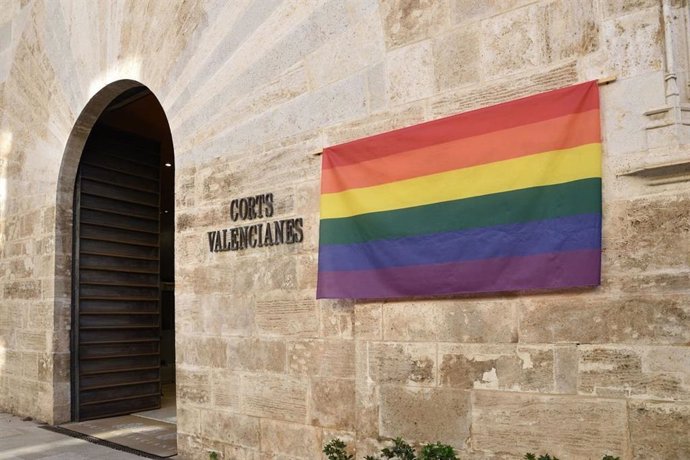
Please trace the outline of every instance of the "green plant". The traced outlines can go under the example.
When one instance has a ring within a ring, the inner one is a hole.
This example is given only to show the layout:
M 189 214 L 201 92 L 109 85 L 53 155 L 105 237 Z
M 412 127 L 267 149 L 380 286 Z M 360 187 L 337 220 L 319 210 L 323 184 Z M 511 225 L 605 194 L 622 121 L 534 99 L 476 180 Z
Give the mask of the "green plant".
M 559 460 L 556 456 L 552 457 L 548 454 L 541 455 L 538 457 L 534 456 L 536 455 L 532 453 L 526 453 L 524 459 L 527 460 Z
M 442 444 L 438 442 L 434 444 L 428 444 L 423 447 L 420 454 L 419 460 L 458 460 L 456 453 L 453 447 L 448 445 Z
M 341 439 L 335 438 L 328 443 L 324 445 L 323 452 L 329 460 L 353 460 L 354 456 L 346 452 L 346 445 Z
M 394 444 L 392 448 L 384 448 L 381 452 L 384 458 L 390 459 L 407 460 L 416 460 L 416 456 L 414 451 L 412 447 L 400 437 L 393 440 Z
M 218 453 L 214 451 L 213 451 L 209 453 L 209 459 L 212 460 L 218 460 Z
M 620 457 L 615 457 L 610 455 L 606 455 L 601 459 L 604 460 L 620 460 Z

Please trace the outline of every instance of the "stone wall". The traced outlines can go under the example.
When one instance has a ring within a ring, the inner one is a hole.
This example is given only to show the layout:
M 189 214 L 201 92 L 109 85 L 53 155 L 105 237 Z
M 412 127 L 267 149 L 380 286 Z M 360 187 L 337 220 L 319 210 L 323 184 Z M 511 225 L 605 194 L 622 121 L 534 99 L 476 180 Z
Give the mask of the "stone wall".
M 176 307 L 178 411 L 178 445 L 185 456 L 207 458 L 207 450 L 217 450 L 227 458 L 298 459 L 318 458 L 322 443 L 337 435 L 356 446 L 358 457 L 376 450 L 390 437 L 453 443 L 466 458 L 519 458 L 527 451 L 549 451 L 564 459 L 595 458 L 605 453 L 640 459 L 690 457 L 690 189 L 688 185 L 688 6 L 684 0 L 361 0 L 115 1 L 109 2 L 5 0 L 0 19 L 0 409 L 54 423 L 69 419 L 69 349 L 71 238 L 71 196 L 80 146 L 101 109 L 130 81 L 145 83 L 159 98 L 169 119 L 176 150 Z M 601 90 L 604 147 L 604 242 L 602 287 L 593 290 L 380 303 L 315 300 L 320 152 L 325 146 L 592 79 L 607 79 Z M 277 216 L 305 218 L 305 243 L 241 252 L 209 253 L 205 232 L 229 225 L 229 200 L 274 191 Z

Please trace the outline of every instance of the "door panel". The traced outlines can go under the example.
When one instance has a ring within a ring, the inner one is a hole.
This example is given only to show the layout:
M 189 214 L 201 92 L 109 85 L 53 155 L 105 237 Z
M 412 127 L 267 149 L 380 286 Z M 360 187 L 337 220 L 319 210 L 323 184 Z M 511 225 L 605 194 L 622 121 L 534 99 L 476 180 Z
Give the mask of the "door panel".
M 158 144 L 143 138 L 103 128 L 95 128 L 84 150 L 77 179 L 75 197 L 74 310 L 73 357 L 73 413 L 76 420 L 85 420 L 125 414 L 160 407 L 160 282 L 159 237 L 160 218 L 159 191 L 160 157 Z

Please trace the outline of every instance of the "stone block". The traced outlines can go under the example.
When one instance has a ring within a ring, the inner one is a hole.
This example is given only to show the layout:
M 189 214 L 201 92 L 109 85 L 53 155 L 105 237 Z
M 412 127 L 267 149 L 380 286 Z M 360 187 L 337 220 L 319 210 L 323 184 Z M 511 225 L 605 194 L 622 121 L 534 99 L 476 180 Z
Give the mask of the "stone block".
M 686 269 L 688 264 L 686 254 L 690 253 L 690 222 L 685 217 L 690 211 L 690 194 L 681 194 L 672 196 L 645 197 L 614 202 L 606 208 L 610 214 L 607 220 L 616 232 L 608 239 L 607 250 L 611 255 L 611 269 L 618 273 L 618 278 L 623 278 L 629 274 L 678 270 Z
M 239 411 L 240 407 L 241 383 L 241 374 L 232 370 L 224 369 L 217 369 L 212 371 L 212 377 L 210 381 L 210 386 L 211 400 L 214 407 L 220 409 L 224 409 L 234 411 Z
M 201 420 L 201 435 L 206 438 L 212 439 L 226 443 L 236 444 L 241 446 L 258 448 L 260 444 L 260 440 L 259 419 L 252 417 L 213 410 L 206 410 Z
M 369 357 L 368 349 L 370 343 L 358 340 L 355 344 L 355 358 L 356 362 L 355 379 L 355 402 L 357 435 L 358 439 L 375 438 L 379 436 L 379 412 L 380 406 L 379 389 L 379 385 L 371 380 L 368 375 Z
M 532 297 L 520 308 L 520 343 L 555 343 L 559 342 L 601 344 L 607 343 L 650 344 L 684 344 L 690 341 L 690 308 L 687 295 L 682 294 L 662 295 L 614 295 L 592 294 L 588 296 L 576 295 L 567 295 Z
M 286 345 L 284 341 L 259 339 L 255 338 L 249 339 L 241 339 L 229 339 L 228 346 L 227 364 L 229 368 L 254 372 L 284 372 L 286 368 Z
M 378 384 L 387 384 L 394 383 L 406 385 L 430 386 L 435 385 L 438 371 L 436 359 L 437 351 L 437 344 L 415 343 L 393 343 L 369 342 L 368 374 L 369 378 Z
M 517 342 L 517 322 L 515 306 L 520 304 L 521 300 L 511 298 L 503 300 L 460 299 L 456 300 L 394 304 L 384 304 L 383 309 L 383 319 L 384 339 L 391 341 L 433 341 L 456 342 L 509 343 Z
M 433 94 L 435 83 L 431 42 L 427 40 L 406 46 L 388 53 L 386 59 L 387 81 L 386 91 L 390 105 L 398 105 L 426 98 Z
M 232 336 L 250 336 L 254 329 L 254 301 L 247 295 L 228 295 L 213 293 L 211 294 L 199 294 L 194 296 L 195 301 L 191 301 L 193 312 L 198 312 L 203 330 L 207 334 L 225 337 Z
M 273 299 L 264 297 L 256 300 L 255 311 L 255 320 L 257 329 L 260 335 L 273 336 L 302 337 L 318 337 L 319 325 L 318 308 L 315 300 L 306 298 L 277 298 Z
M 306 58 L 309 76 L 313 86 L 317 88 L 325 86 L 363 69 L 372 63 L 380 61 L 384 56 L 383 39 L 380 20 L 376 11 L 368 11 L 369 14 L 361 15 L 355 24 L 338 37 L 328 42 Z
M 626 79 L 618 79 L 615 84 L 601 88 L 601 105 L 602 131 L 605 137 L 606 153 L 603 161 L 612 163 L 612 167 L 620 170 L 635 169 L 637 165 L 628 160 L 627 154 L 641 151 L 646 144 L 645 129 L 649 121 L 643 114 L 641 107 L 661 107 L 665 102 L 663 85 L 658 84 L 659 79 L 664 77 L 659 73 L 650 74 L 636 75 Z M 618 203 L 626 201 L 631 197 L 626 190 L 619 190 L 625 183 L 609 181 L 605 191 L 614 195 L 608 200 Z M 607 55 L 600 64 L 596 63 L 595 68 L 602 68 L 611 75 L 617 73 Z M 629 98 L 630 93 L 636 94 L 636 98 Z M 648 152 L 644 151 L 644 156 L 648 157 Z
M 242 378 L 241 395 L 241 411 L 245 414 L 258 417 L 304 423 L 307 416 L 307 402 L 308 384 L 304 381 L 293 377 L 274 375 L 247 375 Z
M 39 380 L 39 353 L 33 352 L 21 352 L 22 368 L 22 378 L 33 381 L 37 381 Z M 43 383 L 53 383 L 49 381 Z M 40 355 L 44 355 L 42 352 Z
M 393 438 L 399 436 L 411 441 L 424 442 L 434 442 L 439 441 L 456 446 L 464 445 L 470 434 L 470 414 L 471 410 L 470 393 L 466 391 L 446 388 L 410 388 L 386 385 L 380 388 L 381 398 L 380 435 Z
M 527 452 L 547 452 L 560 458 L 600 458 L 605 454 L 624 457 L 628 447 L 627 416 L 625 401 L 607 400 L 566 396 L 529 395 L 525 394 L 482 391 L 475 391 L 472 402 L 472 448 L 488 452 L 504 452 L 520 456 Z
M 632 458 L 636 460 L 678 460 L 690 458 L 690 409 L 690 405 L 668 402 L 629 402 L 629 416 L 630 436 L 632 448 Z
M 355 373 L 355 342 L 351 340 L 300 340 L 288 342 L 288 368 L 290 374 L 316 376 L 334 378 L 351 378 Z
M 578 371 L 578 353 L 576 344 L 559 344 L 554 347 L 554 366 L 555 392 L 560 393 L 573 394 L 577 393 Z
M 207 404 L 210 400 L 210 380 L 211 376 L 207 370 L 203 371 L 190 370 L 178 365 L 176 372 L 176 385 L 177 399 L 183 404 L 189 404 L 202 405 Z
M 349 339 L 353 337 L 354 305 L 351 301 L 343 300 L 321 300 L 318 302 L 320 310 L 321 332 L 321 337 Z
M 448 23 L 447 3 L 431 0 L 388 0 L 379 3 L 387 48 L 392 48 L 419 41 L 435 34 Z
M 351 430 L 355 429 L 355 384 L 354 380 L 344 379 L 320 378 L 311 380 L 309 396 L 309 420 L 312 425 L 329 428 L 347 430 Z
M 440 91 L 475 82 L 479 79 L 479 26 L 473 25 L 454 29 L 451 33 L 435 38 L 433 42 L 434 64 L 434 71 L 436 79 L 436 88 Z
M 382 110 L 386 105 L 387 100 L 386 97 L 385 67 L 382 60 L 368 69 L 366 73 L 367 77 L 367 84 L 369 96 L 368 102 L 371 112 L 376 112 Z
M 657 6 L 659 4 L 654 0 L 605 0 L 601 2 L 602 4 L 602 9 L 605 16 L 618 16 L 630 13 L 648 8 Z
M 197 409 L 184 404 L 177 403 L 176 412 L 176 423 L 178 432 L 183 433 L 201 433 L 201 428 L 200 422 L 201 418 L 201 411 Z
M 479 18 L 494 16 L 522 6 L 530 2 L 530 0 L 451 0 L 450 5 L 452 18 L 455 23 L 461 23 L 467 21 L 475 20 Z
M 659 18 L 660 14 L 658 8 L 650 8 L 602 22 L 603 47 L 608 51 L 610 62 L 619 79 L 651 72 L 661 70 L 663 63 L 663 31 Z
M 501 75 L 528 68 L 533 68 L 547 63 L 546 52 L 546 14 L 542 4 L 533 4 L 528 6 L 493 17 L 482 22 L 482 36 L 480 41 L 482 45 L 481 56 L 481 68 L 484 76 L 488 79 Z
M 175 339 L 178 345 L 176 348 L 176 358 L 178 362 L 184 365 L 188 365 L 212 367 L 225 367 L 228 361 L 227 344 L 226 339 L 215 337 L 204 337 L 186 336 Z
M 586 55 L 597 50 L 599 46 L 599 39 L 598 12 L 595 0 L 564 0 L 557 2 L 551 3 L 546 6 L 546 23 L 547 29 L 545 42 L 546 54 L 548 62 L 556 62 L 564 59 Z
M 44 331 L 37 331 L 19 330 L 17 337 L 17 345 L 19 350 L 42 352 L 48 351 L 47 333 Z
M 532 347 L 509 345 L 473 345 L 439 344 L 440 372 L 440 385 L 465 389 L 481 388 L 520 391 L 532 391 L 548 393 L 554 391 L 554 352 L 551 346 Z
M 5 299 L 28 300 L 37 300 L 42 298 L 42 286 L 40 281 L 34 280 L 28 280 L 26 281 L 17 281 L 5 283 L 3 293 Z
M 623 346 L 583 345 L 578 347 L 579 363 L 578 393 L 644 399 L 690 401 L 690 348 L 686 346 L 680 347 L 631 347 Z
M 261 419 L 261 452 L 267 454 L 273 454 L 279 456 L 276 458 L 289 458 L 310 459 L 321 458 L 322 441 L 321 430 L 312 426 L 302 425 L 271 420 Z
M 367 304 L 357 303 L 354 307 L 354 335 L 357 340 L 380 340 L 383 338 L 382 331 L 382 304 Z

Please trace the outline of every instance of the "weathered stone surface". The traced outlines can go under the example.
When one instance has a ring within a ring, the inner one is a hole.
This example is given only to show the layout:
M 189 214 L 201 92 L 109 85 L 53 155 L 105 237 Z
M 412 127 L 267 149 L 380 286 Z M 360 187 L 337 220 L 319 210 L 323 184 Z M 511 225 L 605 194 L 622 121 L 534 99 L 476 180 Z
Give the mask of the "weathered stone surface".
M 220 441 L 248 447 L 259 447 L 260 438 L 259 423 L 259 419 L 242 415 L 238 415 L 220 411 L 207 411 L 201 419 L 201 432 L 202 436 Z
M 176 391 L 177 399 L 183 403 L 202 405 L 210 402 L 210 374 L 206 371 L 199 371 L 187 369 L 178 365 L 176 372 Z
M 481 67 L 484 73 L 488 77 L 504 74 L 509 72 L 546 64 L 545 36 L 544 32 L 546 20 L 544 8 L 537 3 L 520 9 L 510 11 L 487 20 L 482 23 L 482 36 Z
M 552 396 L 482 391 L 475 391 L 472 397 L 472 447 L 477 450 L 505 452 L 520 456 L 527 452 L 547 452 L 561 458 L 598 458 L 606 453 L 623 457 L 628 448 L 626 401 L 588 399 L 566 396 Z
M 438 29 L 443 27 L 448 17 L 446 3 L 430 0 L 392 0 L 388 1 L 379 1 L 380 13 L 383 21 L 386 44 L 389 48 L 400 46 L 424 39 L 438 32 Z
M 263 419 L 261 421 L 261 451 L 270 454 L 285 456 L 280 458 L 293 458 L 310 459 L 319 458 L 321 454 L 322 437 L 320 430 L 314 427 Z
M 547 393 L 554 391 L 554 350 L 550 347 L 529 347 L 509 345 L 449 345 L 443 344 L 439 345 L 440 375 L 439 380 L 441 385 L 466 389 L 480 388 L 485 389 L 496 389 L 518 391 L 535 391 Z
M 310 385 L 309 416 L 309 420 L 312 425 L 323 427 L 346 430 L 352 430 L 355 426 L 355 384 L 354 380 L 344 379 L 322 378 L 323 379 L 312 379 Z
M 579 79 L 575 61 L 557 65 L 545 71 L 536 72 L 506 80 L 502 79 L 497 82 L 488 82 L 480 87 L 472 86 L 460 87 L 456 90 L 444 92 L 431 98 L 431 111 L 434 118 L 450 115 L 496 104 L 554 89 L 576 83 Z
M 460 300 L 418 303 L 386 304 L 383 308 L 383 321 L 384 339 L 392 341 L 432 341 L 455 342 L 517 342 L 517 322 L 515 314 L 515 306 L 521 302 L 516 299 L 505 301 L 491 301 L 462 299 Z
M 383 338 L 382 325 L 382 306 L 379 304 L 361 304 L 357 303 L 354 308 L 354 334 L 356 339 L 361 340 L 373 339 L 374 340 L 380 340 Z
M 191 365 L 213 367 L 222 367 L 226 365 L 227 361 L 227 341 L 223 339 L 214 337 L 198 337 L 188 336 L 176 339 L 178 344 L 180 344 L 176 358 L 179 363 L 187 365 Z
M 319 302 L 321 323 L 321 336 L 333 338 L 352 338 L 353 334 L 354 310 L 354 306 L 352 302 L 347 300 L 337 301 L 331 301 L 323 300 Z
M 663 64 L 662 59 L 662 43 L 661 39 L 663 32 L 659 19 L 659 9 L 651 8 L 625 15 L 602 23 L 603 45 L 608 52 L 611 63 L 619 78 L 659 70 Z
M 318 336 L 319 327 L 318 310 L 316 301 L 312 299 L 296 298 L 285 299 L 280 298 L 257 300 L 255 308 L 256 326 L 260 334 L 273 336 L 300 337 L 314 337 Z
M 577 392 L 578 372 L 578 352 L 576 344 L 559 344 L 554 347 L 554 366 L 555 392 L 560 393 L 574 394 Z
M 451 15 L 455 23 L 475 20 L 479 18 L 492 16 L 515 8 L 530 2 L 528 0 L 450 0 Z
M 226 369 L 217 369 L 212 371 L 210 382 L 211 401 L 214 407 L 218 409 L 225 409 L 235 411 L 240 411 L 241 379 L 242 374 L 238 372 Z
M 394 383 L 408 385 L 435 386 L 438 369 L 436 361 L 437 348 L 436 344 L 404 343 L 385 343 L 372 342 L 368 343 L 369 351 L 368 364 L 369 362 L 368 377 L 379 384 L 387 384 Z
M 646 348 L 618 346 L 582 346 L 578 347 L 579 363 L 578 392 L 606 396 L 642 398 L 690 401 L 690 348 L 686 346 L 680 347 L 652 347 Z
M 301 340 L 288 342 L 288 365 L 289 373 L 334 378 L 350 378 L 354 375 L 355 355 L 355 343 L 350 340 Z
M 38 332 L 34 331 L 19 331 L 17 337 L 17 347 L 21 350 L 42 352 L 47 351 L 47 344 L 48 344 L 46 332 L 42 331 Z
M 201 412 L 197 409 L 183 404 L 176 404 L 176 423 L 178 432 L 183 433 L 200 433 L 201 427 L 200 422 L 201 418 L 200 416 Z
M 371 63 L 382 59 L 384 55 L 384 42 L 378 12 L 375 8 L 375 3 L 370 2 L 369 7 L 359 15 L 355 24 L 339 37 L 320 48 L 306 59 L 310 77 L 315 87 L 321 87 L 359 71 Z
M 380 409 L 379 386 L 369 378 L 368 374 L 369 358 L 369 342 L 357 341 L 355 348 L 355 371 L 356 423 L 358 439 L 374 438 L 378 438 L 379 434 L 379 417 Z
M 284 341 L 274 340 L 250 339 L 229 339 L 228 344 L 227 365 L 229 368 L 249 371 L 254 372 L 284 372 L 286 368 L 286 345 Z
M 455 446 L 460 446 L 466 441 L 470 434 L 470 393 L 466 391 L 442 388 L 409 388 L 397 386 L 381 386 L 381 403 L 380 434 L 391 438 L 399 436 L 409 440 L 421 442 L 435 442 L 439 440 Z
M 307 413 L 307 399 L 308 385 L 305 381 L 286 376 L 270 375 L 247 375 L 242 380 L 241 397 L 241 413 L 258 417 L 297 422 L 303 423 L 306 419 Z
M 254 328 L 254 304 L 252 299 L 245 295 L 231 296 L 214 293 L 194 296 L 194 300 L 190 300 L 190 308 L 185 310 L 192 318 L 199 317 L 200 325 L 205 333 L 209 335 L 217 335 L 222 337 L 251 335 Z M 180 309 L 176 306 L 176 312 Z
M 625 14 L 652 7 L 655 7 L 659 4 L 653 0 L 604 0 L 602 3 L 602 8 L 606 16 L 616 16 Z
M 546 22 L 547 30 L 545 40 L 546 55 L 549 62 L 555 62 L 569 58 L 588 54 L 596 50 L 599 45 L 599 34 L 597 4 L 596 0 L 565 0 L 558 2 L 546 5 Z M 570 33 L 562 33 L 566 30 Z
M 685 404 L 658 402 L 629 402 L 629 414 L 630 436 L 632 448 L 633 458 L 637 460 L 647 459 L 662 460 L 671 459 L 678 460 L 690 457 L 690 438 L 688 434 L 690 430 L 690 405 Z
M 435 82 L 434 78 L 432 49 L 430 41 L 424 41 L 400 48 L 388 53 L 386 62 L 387 76 L 387 94 L 390 105 L 397 105 L 423 99 L 432 95 Z
M 3 293 L 5 299 L 22 299 L 26 300 L 31 299 L 40 299 L 42 296 L 41 281 L 30 281 L 18 281 L 10 283 L 5 283 Z
M 684 194 L 671 197 L 659 197 L 632 199 L 613 203 L 609 206 L 611 226 L 616 230 L 609 240 L 608 249 L 611 253 L 611 263 L 614 274 L 612 278 L 619 279 L 642 272 L 664 272 L 669 274 L 673 271 L 687 269 L 687 255 L 690 251 L 690 222 L 685 218 L 690 210 L 690 195 Z M 631 290 L 636 286 L 630 286 Z
M 478 80 L 479 76 L 479 26 L 471 26 L 457 29 L 450 33 L 436 38 L 433 42 L 433 48 L 435 68 L 436 87 L 441 91 L 464 84 L 472 83 Z
M 536 297 L 527 300 L 524 306 L 520 308 L 520 341 L 531 343 L 547 343 L 560 342 L 585 343 L 686 344 L 690 339 L 690 308 L 687 295 L 661 295 L 651 296 L 641 294 L 633 296 L 618 296 L 592 295 L 585 297 L 571 295 Z

